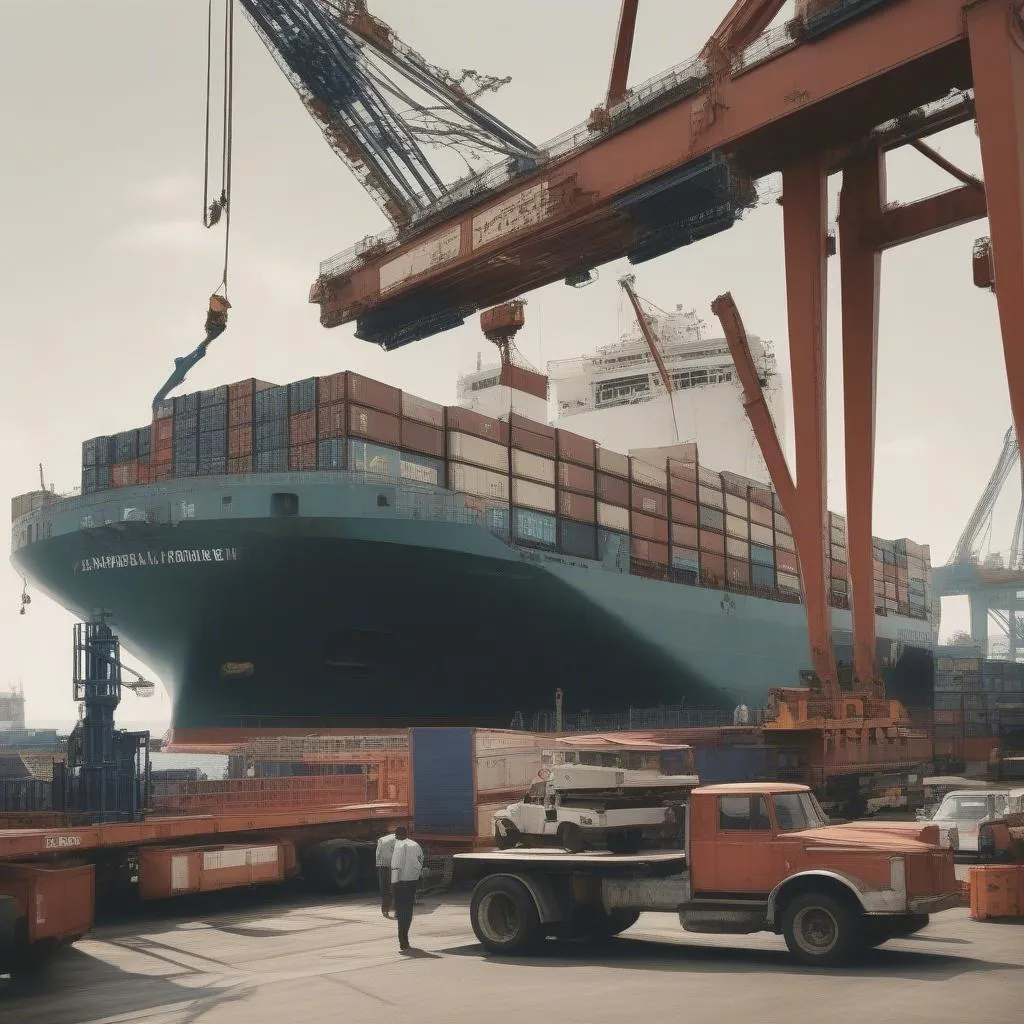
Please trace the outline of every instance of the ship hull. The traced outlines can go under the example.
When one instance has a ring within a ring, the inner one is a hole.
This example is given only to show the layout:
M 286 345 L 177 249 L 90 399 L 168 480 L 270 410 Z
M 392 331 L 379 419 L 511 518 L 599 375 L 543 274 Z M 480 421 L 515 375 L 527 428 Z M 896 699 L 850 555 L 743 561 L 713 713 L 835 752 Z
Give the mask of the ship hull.
M 453 723 L 507 728 L 516 715 L 554 707 L 556 690 L 563 690 L 565 711 L 613 712 L 662 704 L 729 710 L 740 703 L 762 707 L 770 686 L 794 685 L 810 661 L 803 606 L 633 576 L 602 564 L 519 550 L 457 514 L 422 518 L 374 503 L 379 486 L 313 487 L 303 504 L 311 513 L 282 518 L 259 515 L 275 487 L 265 483 L 247 488 L 235 481 L 229 512 L 220 486 L 189 494 L 190 516 L 125 520 L 119 509 L 154 508 L 145 488 L 115 496 L 116 508 L 93 498 L 87 517 L 75 508 L 42 512 L 35 540 L 15 545 L 14 564 L 33 583 L 81 618 L 107 613 L 127 649 L 154 670 L 171 695 L 175 727 L 379 727 Z M 836 611 L 835 628 L 849 630 L 849 613 Z M 901 623 L 880 619 L 880 629 L 895 630 Z M 906 619 L 905 626 L 924 631 L 925 624 Z

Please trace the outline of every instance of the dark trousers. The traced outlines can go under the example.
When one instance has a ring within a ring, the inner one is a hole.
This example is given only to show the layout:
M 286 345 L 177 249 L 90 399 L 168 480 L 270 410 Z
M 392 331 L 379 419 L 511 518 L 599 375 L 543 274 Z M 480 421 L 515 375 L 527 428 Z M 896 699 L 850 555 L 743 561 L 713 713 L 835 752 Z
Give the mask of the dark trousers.
M 391 875 L 391 870 L 390 866 L 383 866 L 378 868 L 379 887 L 381 896 L 381 908 L 383 913 L 386 914 L 391 910 L 392 904 Z
M 414 904 L 417 882 L 413 881 L 393 882 L 392 887 L 400 947 L 406 950 L 409 946 L 409 929 L 412 921 Z

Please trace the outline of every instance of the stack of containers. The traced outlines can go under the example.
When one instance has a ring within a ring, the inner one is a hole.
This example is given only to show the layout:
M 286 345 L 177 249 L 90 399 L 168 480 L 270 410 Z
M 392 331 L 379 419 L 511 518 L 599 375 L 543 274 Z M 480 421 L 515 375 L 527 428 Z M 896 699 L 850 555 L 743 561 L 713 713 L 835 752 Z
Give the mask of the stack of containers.
M 873 538 L 873 551 L 875 563 L 881 567 L 881 592 L 879 596 L 876 582 L 876 609 L 885 613 L 894 613 L 898 610 L 897 589 L 896 555 L 894 542 Z
M 755 586 L 766 586 L 763 572 L 765 568 L 774 576 L 773 549 L 750 541 L 749 483 L 745 478 L 724 471 L 721 475 L 724 502 L 726 545 L 726 571 L 729 589 L 748 590 Z M 756 584 L 754 575 L 755 566 L 759 569 Z
M 491 531 L 508 537 L 510 526 L 510 457 L 508 424 L 462 407 L 447 407 L 446 413 L 448 463 L 447 463 L 448 488 L 462 496 L 467 507 L 476 509 L 483 514 Z
M 662 576 L 666 574 L 669 563 L 669 523 L 667 463 L 659 467 L 635 457 L 630 457 L 630 534 L 631 572 L 647 575 Z
M 849 577 L 846 520 L 844 516 L 829 512 L 830 554 L 829 560 L 830 592 L 833 604 L 838 607 L 849 607 Z
M 775 587 L 779 590 L 785 590 L 788 595 L 800 594 L 799 567 L 791 524 L 781 508 L 773 507 L 773 522 L 775 534 Z M 773 500 L 773 506 L 777 505 L 777 501 Z
M 401 412 L 402 392 L 396 388 L 349 371 L 346 376 L 345 404 L 347 411 L 347 468 L 351 471 L 368 473 L 388 479 L 397 479 L 401 474 L 399 446 L 401 442 Z
M 194 393 L 177 397 L 173 401 L 173 450 L 172 475 L 176 477 L 195 476 L 198 470 L 199 440 L 199 393 Z
M 173 471 L 174 431 L 174 404 L 172 400 L 163 400 L 154 409 L 151 428 L 150 477 L 152 483 L 169 479 Z
M 255 393 L 253 408 L 253 459 L 255 472 L 259 473 L 287 471 L 288 467 L 289 422 L 288 415 L 288 385 L 264 389 Z
M 569 431 L 559 429 L 555 431 L 556 460 L 556 545 L 565 553 L 594 559 L 597 553 L 596 516 L 596 486 L 597 448 L 594 441 Z
M 909 615 L 909 563 L 908 556 L 905 550 L 901 551 L 898 541 L 894 543 L 896 567 L 897 610 L 900 615 Z
M 229 390 L 226 385 L 204 391 L 199 394 L 199 430 L 197 470 L 199 475 L 221 475 L 227 472 L 227 458 L 228 398 Z
M 401 451 L 401 474 L 403 478 L 439 487 L 446 487 L 445 456 L 445 411 L 443 406 L 402 392 L 400 433 Z
M 315 471 L 317 467 L 317 400 L 318 382 L 316 377 L 289 383 L 288 388 L 288 405 L 289 409 L 288 428 L 288 468 L 293 471 Z
M 107 436 L 100 436 L 82 442 L 82 494 L 108 489 L 110 485 L 110 469 L 113 439 Z
M 228 472 L 232 474 L 251 473 L 253 468 L 253 430 L 254 394 L 275 385 L 249 378 L 229 385 L 228 390 L 227 425 L 227 450 Z
M 110 486 L 115 487 L 133 486 L 139 482 L 139 473 L 138 430 L 129 430 L 117 433 L 111 438 L 112 458 L 110 473 Z
M 630 461 L 628 457 L 608 449 L 598 448 L 596 454 L 597 471 L 596 482 L 597 557 L 608 567 L 614 566 L 621 572 L 630 572 Z
M 930 553 L 927 546 L 923 546 L 904 538 L 896 541 L 897 554 L 905 554 L 907 561 L 907 596 L 908 614 L 912 617 L 922 619 L 928 618 L 931 610 L 930 605 L 931 574 L 930 569 Z
M 696 461 L 690 462 L 670 460 L 668 464 L 670 496 L 671 540 L 671 562 L 673 578 L 685 583 L 694 584 L 700 580 L 700 556 L 698 514 L 698 465 Z
M 346 466 L 346 417 L 347 373 L 343 371 L 329 376 L 318 378 L 318 469 L 323 470 L 344 470 Z
M 552 550 L 556 548 L 558 540 L 556 513 L 556 466 L 557 446 L 556 433 L 551 427 L 541 436 L 542 424 L 531 424 L 531 433 L 545 438 L 545 454 L 519 448 L 511 441 L 512 427 L 511 416 L 509 425 L 511 482 L 510 489 L 511 536 L 516 543 L 530 547 Z
M 720 474 L 698 465 L 698 518 L 701 568 L 701 583 L 706 586 L 724 588 L 728 578 L 727 571 L 725 525 L 725 501 Z

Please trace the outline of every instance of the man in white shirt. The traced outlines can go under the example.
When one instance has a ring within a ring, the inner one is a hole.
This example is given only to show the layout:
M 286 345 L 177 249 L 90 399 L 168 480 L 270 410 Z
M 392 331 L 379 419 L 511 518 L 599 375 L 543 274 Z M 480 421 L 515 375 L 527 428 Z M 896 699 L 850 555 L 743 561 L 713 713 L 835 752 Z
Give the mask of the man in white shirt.
M 394 833 L 387 833 L 378 839 L 376 847 L 375 865 L 377 869 L 381 896 L 381 907 L 383 916 L 389 918 L 392 905 L 391 874 L 391 866 L 396 837 Z
M 398 827 L 395 832 L 395 840 L 391 868 L 391 882 L 395 912 L 397 920 L 400 950 L 406 953 L 409 949 L 409 929 L 411 924 L 416 890 L 423 870 L 424 856 L 422 848 L 414 841 L 408 838 L 408 833 L 406 827 Z

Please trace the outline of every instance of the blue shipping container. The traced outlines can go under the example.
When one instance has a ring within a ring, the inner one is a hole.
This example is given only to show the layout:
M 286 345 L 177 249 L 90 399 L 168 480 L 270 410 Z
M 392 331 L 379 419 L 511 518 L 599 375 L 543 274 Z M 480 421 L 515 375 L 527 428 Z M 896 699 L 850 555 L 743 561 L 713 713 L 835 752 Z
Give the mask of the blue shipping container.
M 138 440 L 137 441 L 139 457 L 143 458 L 149 455 L 151 451 L 151 426 L 146 426 L 137 430 Z
M 412 728 L 411 736 L 412 783 L 415 827 L 422 832 L 474 836 L 477 830 L 474 785 L 474 749 L 473 728 Z
M 317 387 L 317 378 L 313 377 L 288 384 L 288 393 L 289 409 L 292 414 L 311 410 L 316 407 Z
M 598 528 L 598 559 L 604 562 L 606 569 L 612 569 L 627 574 L 630 570 L 630 543 L 628 535 L 620 532 Z
M 198 412 L 188 412 L 174 418 L 172 427 L 173 437 L 175 441 L 182 437 L 188 437 L 195 436 L 198 432 Z
M 138 438 L 136 430 L 120 432 L 114 436 L 114 456 L 113 461 L 119 463 L 133 460 L 138 457 Z
M 226 457 L 227 449 L 227 429 L 220 429 L 199 433 L 198 438 L 198 454 L 201 462 Z
M 199 392 L 176 397 L 173 400 L 174 417 L 187 413 L 197 412 L 199 408 Z
M 318 468 L 322 470 L 344 470 L 346 466 L 346 440 L 339 438 L 320 441 L 318 447 Z
M 202 391 L 199 396 L 199 408 L 203 409 L 220 405 L 226 405 L 228 398 L 228 388 L 225 384 L 215 388 Z
M 694 749 L 694 753 L 697 773 L 701 784 L 710 784 L 752 781 L 767 778 L 772 770 L 771 748 L 757 745 L 736 745 Z
M 97 467 L 96 474 L 96 490 L 105 490 L 109 488 L 111 483 L 111 478 L 110 467 L 107 465 Z
M 272 451 L 288 447 L 288 421 L 285 419 L 260 422 L 255 425 L 254 438 L 254 451 Z
M 92 493 L 97 490 L 97 470 L 95 466 L 85 466 L 82 471 L 82 494 Z
M 227 429 L 227 404 L 218 404 L 201 408 L 199 414 L 199 432 Z
M 698 511 L 699 524 L 701 528 L 707 528 L 723 532 L 725 523 L 724 512 L 716 508 L 705 505 L 699 505 L 699 513 Z
M 254 456 L 254 470 L 260 473 L 288 471 L 288 449 L 284 448 L 279 450 L 257 451 Z
M 751 567 L 751 579 L 752 585 L 756 587 L 771 588 L 775 588 L 775 572 L 774 567 L 767 565 L 762 565 L 754 563 Z
M 750 544 L 750 561 L 755 564 L 762 566 L 774 567 L 774 552 L 773 548 L 753 543 Z
M 353 471 L 367 473 L 384 478 L 397 480 L 400 475 L 401 455 L 398 450 L 385 446 L 351 438 L 348 443 L 348 468 Z
M 596 558 L 597 532 L 595 525 L 567 519 L 560 519 L 558 524 L 559 538 L 559 550 L 566 554 L 591 559 Z
M 82 467 L 93 467 L 97 465 L 99 461 L 98 455 L 100 438 L 92 438 L 82 442 Z
M 287 423 L 288 411 L 288 386 L 280 386 L 265 389 L 255 393 L 254 402 L 254 416 L 257 424 L 273 420 L 283 420 Z
M 530 546 L 553 549 L 556 545 L 557 531 L 557 523 L 555 515 L 515 507 L 512 511 L 512 534 L 514 539 L 519 542 Z
M 435 486 L 444 487 L 446 478 L 444 460 L 416 453 L 401 452 L 400 457 L 400 474 L 402 478 Z

